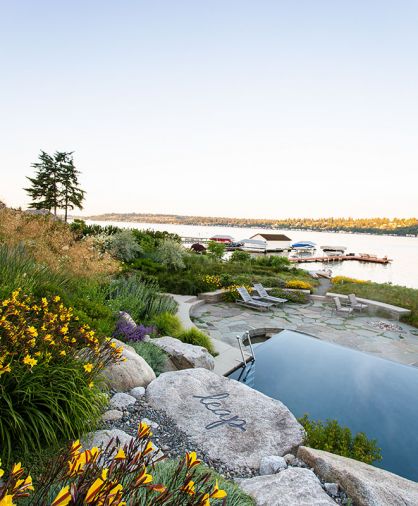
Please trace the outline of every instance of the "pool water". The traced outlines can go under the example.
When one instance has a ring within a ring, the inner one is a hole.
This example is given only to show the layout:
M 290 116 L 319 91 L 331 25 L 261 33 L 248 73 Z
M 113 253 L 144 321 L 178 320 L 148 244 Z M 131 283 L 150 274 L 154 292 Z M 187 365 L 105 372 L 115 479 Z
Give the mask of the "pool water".
M 283 402 L 297 418 L 307 413 L 313 419 L 337 419 L 340 424 L 349 427 L 353 433 L 363 431 L 370 438 L 376 439 L 382 451 L 383 460 L 375 465 L 410 479 L 418 481 L 418 371 L 415 367 L 402 365 L 361 352 L 330 343 L 293 331 L 285 330 L 255 348 L 256 361 L 245 371 L 240 369 L 231 374 L 231 378 L 246 382 L 249 386 Z

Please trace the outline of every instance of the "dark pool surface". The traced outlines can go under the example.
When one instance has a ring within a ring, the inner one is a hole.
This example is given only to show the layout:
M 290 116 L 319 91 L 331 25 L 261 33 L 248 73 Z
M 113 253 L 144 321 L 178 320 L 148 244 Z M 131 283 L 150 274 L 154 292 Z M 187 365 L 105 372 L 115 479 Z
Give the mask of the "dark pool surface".
M 307 412 L 311 418 L 324 420 L 328 418 L 337 419 L 340 424 L 347 426 L 354 432 L 364 431 L 369 438 L 376 438 L 382 451 L 383 460 L 375 465 L 418 482 L 418 368 L 402 365 L 384 359 L 310 337 L 301 333 L 285 330 L 255 348 L 256 361 L 247 372 L 247 384 L 269 396 L 281 400 L 298 418 Z M 244 375 L 242 370 L 237 370 L 230 377 L 236 379 L 241 375 L 241 381 Z

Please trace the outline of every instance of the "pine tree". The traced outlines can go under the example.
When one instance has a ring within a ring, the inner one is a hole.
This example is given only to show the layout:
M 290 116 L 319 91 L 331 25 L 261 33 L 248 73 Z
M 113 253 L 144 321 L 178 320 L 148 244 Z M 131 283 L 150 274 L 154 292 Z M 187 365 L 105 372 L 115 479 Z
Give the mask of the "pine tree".
M 32 186 L 25 189 L 31 197 L 32 201 L 29 206 L 30 208 L 52 210 L 56 216 L 58 208 L 64 209 L 65 222 L 68 216 L 68 210 L 76 208 L 82 209 L 82 205 L 85 195 L 85 191 L 80 188 L 78 178 L 80 172 L 76 170 L 71 152 L 57 152 L 52 156 L 41 150 L 39 157 L 39 162 L 32 164 L 32 167 L 36 168 L 37 172 L 34 178 L 26 178 L 31 182 Z
M 39 156 L 39 162 L 31 164 L 33 168 L 37 169 L 36 176 L 33 178 L 27 177 L 32 186 L 24 190 L 32 197 L 32 201 L 29 205 L 30 208 L 35 209 L 53 211 L 55 216 L 59 205 L 59 201 L 60 199 L 58 185 L 58 169 L 53 157 L 41 150 L 41 154 Z
M 54 156 L 59 168 L 58 172 L 59 176 L 61 203 L 60 201 L 60 207 L 64 209 L 64 221 L 67 222 L 68 210 L 72 210 L 75 208 L 82 209 L 82 205 L 85 195 L 85 191 L 80 188 L 78 178 L 79 172 L 74 165 L 72 153 L 56 152 Z

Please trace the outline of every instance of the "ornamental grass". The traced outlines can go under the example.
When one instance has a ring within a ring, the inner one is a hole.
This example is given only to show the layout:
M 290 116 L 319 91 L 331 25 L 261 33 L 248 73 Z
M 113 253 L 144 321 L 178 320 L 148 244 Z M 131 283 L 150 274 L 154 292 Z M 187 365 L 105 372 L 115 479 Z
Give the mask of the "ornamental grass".
M 70 439 L 91 428 L 98 419 L 106 399 L 99 388 L 101 370 L 108 365 L 122 360 L 122 351 L 110 338 L 98 337 L 89 326 L 80 324 L 72 309 L 64 306 L 59 296 L 48 299 L 43 297 L 39 303 L 28 296 L 22 294 L 20 290 L 15 290 L 10 297 L 0 302 L 0 437 L 1 443 L 0 456 L 8 464 L 15 451 L 24 454 L 41 449 L 44 444 L 57 445 L 60 439 Z
M 138 505 L 207 506 L 225 504 L 227 493 L 219 487 L 217 480 L 213 481 L 210 473 L 202 474 L 199 470 L 201 463 L 194 452 L 187 453 L 184 459 L 180 461 L 174 473 L 168 476 L 165 483 L 158 483 L 153 476 L 158 460 L 151 440 L 152 434 L 148 424 L 141 422 L 136 435 L 130 443 L 122 446 L 117 438 L 112 439 L 105 448 L 99 447 L 83 450 L 80 441 L 76 441 L 52 461 L 34 487 L 31 476 L 26 475 L 20 463 L 14 465 L 10 473 L 0 485 L 0 506 L 16 504 L 25 498 L 27 504 L 38 506 L 63 506 L 88 505 L 107 506 Z

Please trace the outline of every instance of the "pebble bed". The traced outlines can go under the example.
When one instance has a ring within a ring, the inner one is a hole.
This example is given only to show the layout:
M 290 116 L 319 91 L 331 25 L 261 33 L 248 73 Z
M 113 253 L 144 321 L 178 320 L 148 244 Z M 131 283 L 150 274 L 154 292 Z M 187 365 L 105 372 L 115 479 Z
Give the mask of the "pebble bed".
M 100 428 L 107 430 L 118 429 L 123 431 L 132 436 L 136 435 L 139 422 L 144 421 L 151 426 L 153 435 L 152 441 L 164 454 L 168 458 L 184 457 L 185 452 L 196 451 L 198 458 L 227 479 L 234 480 L 242 478 L 250 478 L 258 475 L 258 473 L 252 469 L 248 468 L 243 469 L 238 473 L 221 462 L 209 458 L 186 433 L 179 429 L 173 419 L 166 414 L 163 410 L 159 410 L 152 407 L 146 402 L 143 396 L 134 404 L 127 407 L 123 410 L 123 416 L 118 420 L 106 421 L 102 421 Z M 327 484 L 318 477 L 325 492 L 338 504 L 347 505 L 352 504 L 345 492 L 331 484 Z M 289 467 L 299 467 L 308 468 L 307 464 L 296 458 L 292 458 L 288 463 Z

